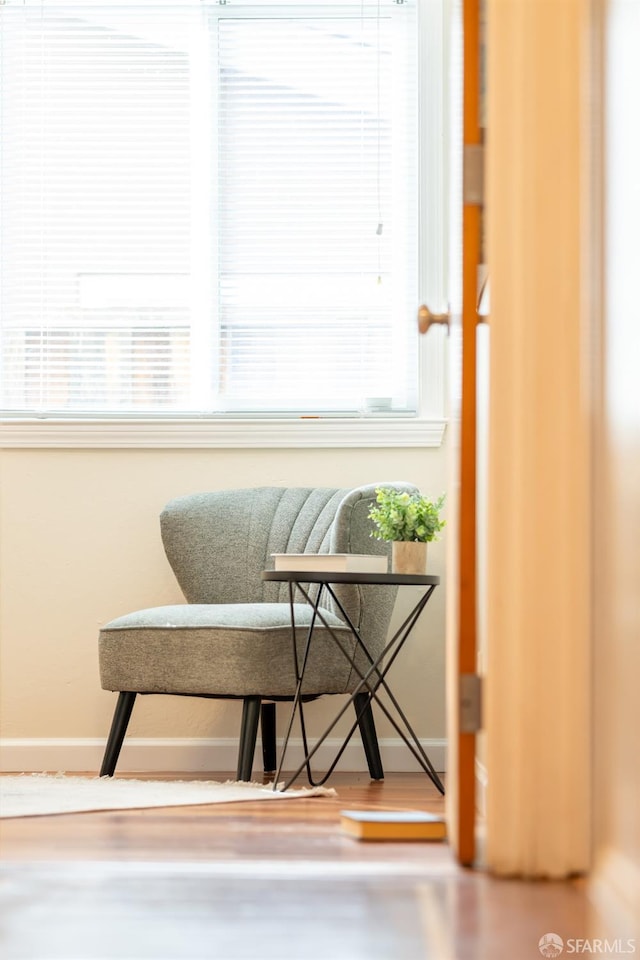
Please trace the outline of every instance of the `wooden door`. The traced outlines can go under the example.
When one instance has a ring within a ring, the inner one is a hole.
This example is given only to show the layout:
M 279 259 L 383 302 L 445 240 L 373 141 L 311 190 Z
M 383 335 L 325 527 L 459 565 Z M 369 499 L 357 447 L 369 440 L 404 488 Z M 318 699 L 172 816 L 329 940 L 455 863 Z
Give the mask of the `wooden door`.
M 451 221 L 460 220 L 459 206 L 462 201 L 460 244 L 463 252 L 452 251 L 450 285 L 450 316 L 433 315 L 424 304 L 419 315 L 421 332 L 426 333 L 433 322 L 449 322 L 450 392 L 449 446 L 451 459 L 448 498 L 447 615 L 447 724 L 448 746 L 447 777 L 447 814 L 451 844 L 460 863 L 468 865 L 475 860 L 475 781 L 476 711 L 479 686 L 476 671 L 477 616 L 476 523 L 476 331 L 478 320 L 478 281 L 482 259 L 482 134 L 480 112 L 480 0 L 463 0 L 452 25 L 453 46 L 462 34 L 462 148 L 463 156 L 462 195 L 453 183 Z M 460 138 L 453 133 L 452 142 L 460 150 Z M 461 69 L 451 57 L 452 70 Z M 451 116 L 459 114 L 454 103 Z
M 476 339 L 479 267 L 482 261 L 482 177 L 479 73 L 480 33 L 480 0 L 463 0 L 463 147 L 462 280 L 462 309 L 460 321 L 461 347 L 461 391 L 459 413 L 459 444 L 456 457 L 458 473 L 457 566 L 449 570 L 448 582 L 458 608 L 456 633 L 449 636 L 451 675 L 457 682 L 450 698 L 448 741 L 457 744 L 449 776 L 455 783 L 449 806 L 451 841 L 460 864 L 471 864 L 475 858 L 475 754 L 476 736 L 473 717 L 463 717 L 464 706 L 475 709 L 466 701 L 476 695 L 477 600 L 476 441 L 476 376 L 477 370 Z

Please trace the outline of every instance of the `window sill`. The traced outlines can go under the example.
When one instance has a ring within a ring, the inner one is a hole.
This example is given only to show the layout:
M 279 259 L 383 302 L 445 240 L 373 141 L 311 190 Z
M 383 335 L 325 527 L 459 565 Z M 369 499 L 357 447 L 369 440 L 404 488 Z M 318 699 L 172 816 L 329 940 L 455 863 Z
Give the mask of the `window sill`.
M 0 423 L 0 448 L 101 448 L 106 449 L 257 448 L 424 447 L 440 447 L 446 427 L 446 420 L 406 419 L 320 419 L 241 419 L 212 421 L 194 420 L 34 420 L 4 421 Z

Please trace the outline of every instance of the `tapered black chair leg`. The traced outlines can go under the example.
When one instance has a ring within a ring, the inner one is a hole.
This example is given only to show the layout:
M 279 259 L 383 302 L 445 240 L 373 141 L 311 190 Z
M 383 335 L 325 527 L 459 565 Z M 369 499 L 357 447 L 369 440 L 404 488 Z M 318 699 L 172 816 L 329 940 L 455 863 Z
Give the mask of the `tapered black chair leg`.
M 276 751 L 276 704 L 273 702 L 263 702 L 261 706 L 261 720 L 260 724 L 262 745 L 263 767 L 265 773 L 273 773 L 277 770 Z
M 120 692 L 114 713 L 112 723 L 103 758 L 100 776 L 113 776 L 117 763 L 137 694 L 133 692 Z
M 355 695 L 354 704 L 361 736 L 371 778 L 375 780 L 384 780 L 384 774 L 375 726 L 371 702 L 367 693 L 362 692 Z
M 261 698 L 257 696 L 244 698 L 237 768 L 237 781 L 251 781 L 251 776 L 260 715 Z

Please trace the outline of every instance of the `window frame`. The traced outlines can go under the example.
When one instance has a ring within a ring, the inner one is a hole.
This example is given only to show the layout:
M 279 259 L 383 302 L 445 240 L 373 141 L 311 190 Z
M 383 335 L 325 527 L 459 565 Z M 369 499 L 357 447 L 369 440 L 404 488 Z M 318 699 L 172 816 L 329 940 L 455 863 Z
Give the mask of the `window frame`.
M 291 415 L 195 414 L 168 414 L 78 415 L 67 417 L 5 416 L 0 419 L 0 448 L 226 448 L 393 447 L 439 447 L 446 431 L 446 382 L 447 332 L 438 327 L 419 339 L 419 400 L 417 413 L 359 416 L 330 414 L 314 417 Z M 447 217 L 449 190 L 446 158 L 448 149 L 447 26 L 444 0 L 415 0 L 418 14 L 419 152 L 419 300 L 437 310 L 447 310 L 448 270 L 448 242 Z M 286 4 L 285 15 L 292 15 L 296 4 Z M 232 14 L 232 4 L 224 5 L 224 14 Z

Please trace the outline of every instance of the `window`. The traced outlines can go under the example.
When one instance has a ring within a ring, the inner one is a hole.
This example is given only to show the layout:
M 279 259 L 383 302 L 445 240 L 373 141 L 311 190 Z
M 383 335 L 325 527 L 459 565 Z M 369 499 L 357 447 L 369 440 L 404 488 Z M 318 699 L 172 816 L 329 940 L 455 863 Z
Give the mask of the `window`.
M 417 7 L 409 0 L 328 4 L 319 2 L 125 3 L 114 1 L 7 3 L 0 10 L 1 192 L 0 406 L 5 417 L 85 417 L 410 416 L 419 412 L 419 353 L 415 317 L 419 294 Z

